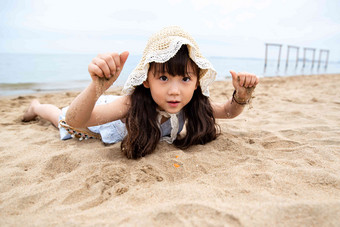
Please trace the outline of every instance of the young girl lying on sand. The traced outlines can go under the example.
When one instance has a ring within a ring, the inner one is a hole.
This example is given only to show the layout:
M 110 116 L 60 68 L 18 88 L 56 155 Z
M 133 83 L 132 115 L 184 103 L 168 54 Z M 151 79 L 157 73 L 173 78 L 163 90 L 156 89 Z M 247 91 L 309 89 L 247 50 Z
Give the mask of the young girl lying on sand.
M 150 38 L 144 51 L 141 61 L 128 78 L 123 89 L 125 96 L 101 96 L 114 82 L 121 72 L 128 57 L 129 52 L 102 54 L 93 59 L 88 68 L 92 81 L 88 87 L 77 96 L 70 106 L 62 109 L 50 104 L 40 104 L 38 100 L 33 100 L 29 108 L 23 117 L 23 121 L 29 121 L 34 119 L 38 116 L 51 122 L 60 129 L 61 139 L 69 139 L 72 135 L 82 139 L 93 138 L 99 138 L 105 143 L 112 143 L 121 142 L 121 148 L 128 158 L 139 158 L 154 151 L 159 141 L 165 141 L 181 149 L 185 149 L 194 144 L 205 144 L 215 139 L 218 134 L 218 127 L 215 122 L 215 118 L 232 118 L 239 115 L 251 98 L 252 92 L 259 80 L 256 75 L 248 73 L 238 73 L 231 71 L 233 85 L 235 90 L 231 98 L 224 103 L 212 103 L 209 99 L 209 85 L 215 80 L 216 72 L 210 62 L 202 56 L 196 43 L 190 35 L 178 27 L 167 27 L 154 35 Z

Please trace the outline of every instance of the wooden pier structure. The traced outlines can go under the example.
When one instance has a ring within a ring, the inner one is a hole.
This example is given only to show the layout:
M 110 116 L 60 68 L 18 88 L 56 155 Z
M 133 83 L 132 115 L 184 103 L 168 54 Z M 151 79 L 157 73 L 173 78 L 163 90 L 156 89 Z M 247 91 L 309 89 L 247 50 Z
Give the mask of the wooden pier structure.
M 279 71 L 281 59 L 281 53 L 283 44 L 271 43 L 265 43 L 265 55 L 264 72 L 266 72 L 266 69 L 268 65 L 268 54 L 269 48 L 270 46 L 277 47 L 279 48 L 277 64 L 277 71 Z M 315 68 L 314 67 L 315 62 L 316 48 L 307 47 L 303 47 L 303 59 L 302 70 L 305 68 L 307 59 L 307 52 L 312 52 L 312 58 L 311 69 Z M 300 47 L 291 45 L 287 45 L 287 53 L 285 69 L 287 71 L 289 63 L 289 56 L 291 48 L 296 50 L 296 54 L 295 69 L 297 69 L 299 60 L 299 51 Z M 326 54 L 325 64 L 324 65 L 324 69 L 327 69 L 330 51 L 325 49 L 320 49 L 319 52 L 319 56 L 317 68 L 319 70 L 320 68 L 323 54 Z

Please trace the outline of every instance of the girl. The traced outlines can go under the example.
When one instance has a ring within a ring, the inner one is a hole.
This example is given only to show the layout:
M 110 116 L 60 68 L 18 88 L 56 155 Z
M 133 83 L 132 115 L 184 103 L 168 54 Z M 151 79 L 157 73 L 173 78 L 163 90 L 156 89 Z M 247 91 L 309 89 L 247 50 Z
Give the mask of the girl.
M 70 106 L 61 110 L 50 104 L 41 104 L 35 99 L 31 104 L 22 121 L 29 121 L 39 116 L 52 122 L 55 126 L 60 128 L 61 139 L 69 139 L 71 134 L 84 139 L 93 137 L 99 138 L 105 143 L 115 143 L 121 141 L 121 148 L 128 158 L 139 158 L 154 151 L 159 141 L 163 140 L 173 144 L 181 150 L 195 144 L 204 144 L 216 139 L 219 132 L 215 118 L 233 118 L 240 114 L 245 106 L 249 101 L 253 90 L 260 80 L 255 75 L 247 73 L 237 73 L 230 71 L 235 90 L 231 98 L 223 104 L 211 103 L 209 99 L 209 85 L 214 81 L 216 72 L 209 61 L 202 56 L 196 43 L 190 35 L 178 27 L 167 27 L 154 35 L 150 38 L 144 51 L 141 61 L 129 76 L 123 88 L 124 96 L 101 96 L 113 83 L 121 72 L 128 57 L 128 52 L 97 55 L 88 66 L 92 81 L 88 87 L 76 97 Z

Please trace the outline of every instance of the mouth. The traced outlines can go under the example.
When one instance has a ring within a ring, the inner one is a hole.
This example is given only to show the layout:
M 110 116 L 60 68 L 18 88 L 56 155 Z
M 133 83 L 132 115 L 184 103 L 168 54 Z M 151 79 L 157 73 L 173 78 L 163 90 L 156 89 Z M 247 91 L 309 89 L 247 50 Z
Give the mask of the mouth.
M 178 101 L 168 101 L 168 104 L 172 107 L 177 107 L 180 102 Z

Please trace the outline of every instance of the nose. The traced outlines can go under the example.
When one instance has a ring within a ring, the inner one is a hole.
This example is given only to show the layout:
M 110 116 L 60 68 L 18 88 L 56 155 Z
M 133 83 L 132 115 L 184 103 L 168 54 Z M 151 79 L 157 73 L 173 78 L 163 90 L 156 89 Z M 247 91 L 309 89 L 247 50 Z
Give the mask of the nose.
M 172 81 L 172 84 L 171 82 L 169 87 L 168 94 L 170 95 L 178 95 L 180 94 L 180 90 L 179 85 L 176 81 Z

